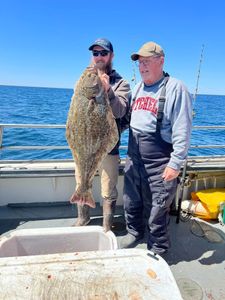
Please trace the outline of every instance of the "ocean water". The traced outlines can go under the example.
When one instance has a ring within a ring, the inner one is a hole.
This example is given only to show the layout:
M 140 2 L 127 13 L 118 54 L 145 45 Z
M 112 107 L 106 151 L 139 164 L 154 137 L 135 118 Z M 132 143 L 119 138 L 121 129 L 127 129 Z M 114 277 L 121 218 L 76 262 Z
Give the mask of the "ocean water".
M 66 123 L 71 97 L 73 93 L 73 89 L 49 88 L 26 87 L 8 86 L 0 86 L 0 123 L 13 124 L 58 124 L 63 125 Z M 50 129 L 4 128 L 2 146 L 8 146 L 59 145 L 57 146 L 67 145 L 64 129 Z M 193 125 L 221 125 L 225 126 L 225 96 L 211 95 L 198 95 L 194 104 L 195 115 L 193 121 Z M 28 159 L 71 159 L 72 157 L 70 150 L 8 150 L 0 150 L 0 159 L 9 160 L 13 159 L 17 160 Z M 191 145 L 225 145 L 225 129 L 217 130 L 212 129 L 210 130 L 192 130 Z M 189 149 L 189 156 L 206 155 L 224 155 L 224 148 L 220 149 Z M 128 130 L 122 134 L 121 145 L 127 146 Z M 120 152 L 121 157 L 125 157 L 127 151 L 122 149 Z

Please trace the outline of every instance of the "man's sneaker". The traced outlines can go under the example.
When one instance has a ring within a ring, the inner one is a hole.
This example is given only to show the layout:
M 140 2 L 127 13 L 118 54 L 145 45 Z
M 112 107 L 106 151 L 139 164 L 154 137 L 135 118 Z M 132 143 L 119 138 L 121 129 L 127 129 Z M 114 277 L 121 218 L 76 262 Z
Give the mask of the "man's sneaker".
M 126 248 L 130 248 L 135 247 L 142 238 L 142 236 L 139 236 L 137 237 L 129 233 L 127 233 L 121 240 L 119 244 L 120 248 L 121 249 Z

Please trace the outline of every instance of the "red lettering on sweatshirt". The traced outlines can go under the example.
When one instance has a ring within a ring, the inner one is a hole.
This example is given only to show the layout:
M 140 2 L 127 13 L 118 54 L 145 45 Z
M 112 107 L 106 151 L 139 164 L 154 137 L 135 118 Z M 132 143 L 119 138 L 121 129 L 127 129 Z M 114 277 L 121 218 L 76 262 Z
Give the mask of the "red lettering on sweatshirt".
M 157 113 L 157 99 L 155 99 L 151 97 L 138 97 L 140 98 L 136 99 L 132 106 L 132 110 L 146 110 L 151 112 L 156 115 Z

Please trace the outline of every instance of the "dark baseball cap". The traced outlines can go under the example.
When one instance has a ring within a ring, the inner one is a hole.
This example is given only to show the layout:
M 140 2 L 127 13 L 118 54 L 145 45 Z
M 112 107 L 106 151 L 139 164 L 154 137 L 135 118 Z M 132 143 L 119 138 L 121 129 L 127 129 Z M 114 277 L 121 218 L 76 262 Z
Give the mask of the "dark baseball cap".
M 89 50 L 93 50 L 93 49 L 95 46 L 99 46 L 103 48 L 108 51 L 113 52 L 113 47 L 110 41 L 104 38 L 98 38 L 89 48 Z

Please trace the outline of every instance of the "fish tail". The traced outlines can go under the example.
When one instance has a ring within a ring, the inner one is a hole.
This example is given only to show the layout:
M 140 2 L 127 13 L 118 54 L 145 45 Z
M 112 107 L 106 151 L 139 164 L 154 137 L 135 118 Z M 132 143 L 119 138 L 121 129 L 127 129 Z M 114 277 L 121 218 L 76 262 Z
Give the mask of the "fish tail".
M 92 195 L 91 191 L 88 191 L 84 193 L 80 193 L 79 191 L 75 191 L 73 195 L 72 195 L 70 199 L 70 203 L 76 203 L 82 205 L 86 204 L 87 205 L 93 208 L 97 207 L 96 206 L 95 202 Z

